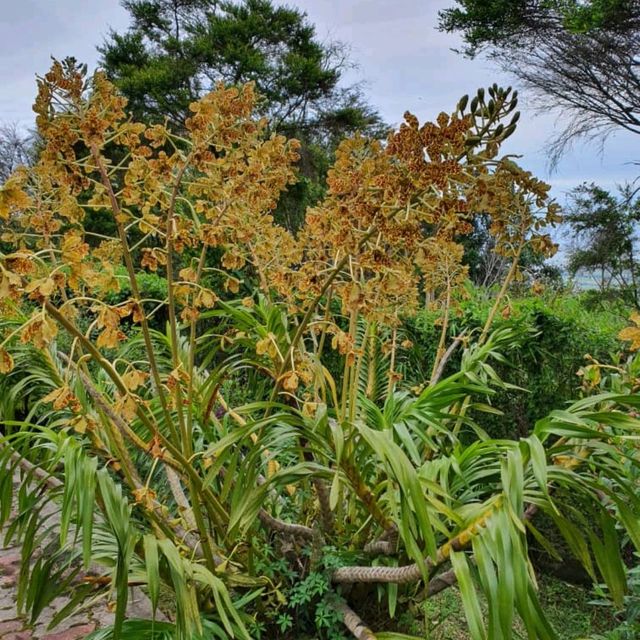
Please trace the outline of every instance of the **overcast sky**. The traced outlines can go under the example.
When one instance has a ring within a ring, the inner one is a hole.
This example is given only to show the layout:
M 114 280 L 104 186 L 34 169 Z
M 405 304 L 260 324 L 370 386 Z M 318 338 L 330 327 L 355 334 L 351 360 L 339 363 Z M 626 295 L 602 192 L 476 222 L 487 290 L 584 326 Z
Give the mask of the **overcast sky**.
M 350 80 L 364 81 L 369 100 L 389 123 L 399 123 L 405 110 L 413 112 L 422 120 L 435 117 L 440 110 L 452 110 L 460 96 L 493 83 L 510 84 L 510 79 L 502 77 L 489 62 L 470 61 L 451 51 L 458 43 L 455 37 L 436 31 L 438 9 L 452 5 L 454 0 L 327 0 L 294 0 L 286 3 L 303 9 L 316 26 L 319 37 L 324 40 L 340 40 L 350 45 L 352 58 L 359 68 L 350 73 Z M 129 17 L 116 0 L 2 0 L 0 31 L 0 122 L 16 122 L 29 127 L 33 121 L 31 106 L 35 92 L 35 74 L 42 74 L 48 69 L 51 55 L 60 58 L 71 55 L 93 67 L 97 60 L 96 45 L 102 42 L 110 27 L 120 31 L 126 29 Z M 607 188 L 636 177 L 638 168 L 629 163 L 640 158 L 637 135 L 621 134 L 609 139 L 602 152 L 595 146 L 581 145 L 565 156 L 554 174 L 548 172 L 545 143 L 553 133 L 556 118 L 532 115 L 528 109 L 526 93 L 520 92 L 523 115 L 517 132 L 509 141 L 508 152 L 523 154 L 520 164 L 552 183 L 554 195 L 562 202 L 568 190 L 583 181 L 594 181 Z

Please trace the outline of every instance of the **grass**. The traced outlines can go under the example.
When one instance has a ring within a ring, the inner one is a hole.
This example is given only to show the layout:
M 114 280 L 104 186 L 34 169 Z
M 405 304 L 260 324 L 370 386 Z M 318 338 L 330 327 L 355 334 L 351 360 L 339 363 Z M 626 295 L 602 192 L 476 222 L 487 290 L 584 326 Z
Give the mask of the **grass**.
M 541 576 L 539 582 L 539 596 L 542 607 L 560 640 L 584 640 L 613 629 L 617 624 L 610 610 L 592 603 L 594 596 L 592 591 L 583 587 L 570 584 L 549 576 Z M 414 634 L 429 640 L 471 640 L 458 590 L 454 587 L 445 591 L 423 604 L 424 621 L 417 622 L 417 611 L 401 613 L 398 620 L 403 632 Z M 514 625 L 515 637 L 524 639 L 527 637 L 523 626 L 519 621 Z

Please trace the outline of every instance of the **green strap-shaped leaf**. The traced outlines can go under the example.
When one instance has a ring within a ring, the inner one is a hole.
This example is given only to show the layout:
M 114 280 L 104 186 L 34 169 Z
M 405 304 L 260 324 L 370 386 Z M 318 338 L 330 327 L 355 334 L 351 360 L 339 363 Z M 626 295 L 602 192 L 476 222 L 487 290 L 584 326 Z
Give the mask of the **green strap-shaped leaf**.
M 152 605 L 154 618 L 157 609 L 159 594 L 160 575 L 159 574 L 159 560 L 157 542 L 156 538 L 150 534 L 146 534 L 143 539 L 144 556 L 147 579 L 147 587 L 150 600 Z
M 468 623 L 471 636 L 473 640 L 487 640 L 487 635 L 483 620 L 478 598 L 467 559 L 464 552 L 451 552 L 450 557 L 453 568 L 457 578 L 463 603 L 465 615 Z

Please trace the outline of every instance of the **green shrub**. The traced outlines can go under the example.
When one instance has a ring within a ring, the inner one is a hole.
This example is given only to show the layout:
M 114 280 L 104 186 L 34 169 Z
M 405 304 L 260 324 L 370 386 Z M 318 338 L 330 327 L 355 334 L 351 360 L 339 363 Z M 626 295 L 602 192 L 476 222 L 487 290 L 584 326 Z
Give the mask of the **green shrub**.
M 562 406 L 578 394 L 581 384 L 578 372 L 585 362 L 585 355 L 601 360 L 608 360 L 622 348 L 617 336 L 624 326 L 630 310 L 620 300 L 616 304 L 596 305 L 590 293 L 578 295 L 568 294 L 544 297 L 532 296 L 513 299 L 501 310 L 493 325 L 497 328 L 510 328 L 519 336 L 508 355 L 508 364 L 495 364 L 496 371 L 502 379 L 523 389 L 502 389 L 492 400 L 492 404 L 505 415 L 483 416 L 483 425 L 491 437 L 516 439 L 527 435 L 540 415 Z M 405 356 L 403 374 L 408 385 L 422 379 L 430 371 L 435 355 L 440 328 L 434 325 L 437 315 L 425 309 L 407 323 L 405 330 L 414 347 Z M 493 302 L 490 292 L 479 289 L 469 289 L 469 298 L 461 303 L 458 317 L 451 324 L 450 333 L 452 337 L 463 332 L 468 336 L 478 335 L 488 316 Z M 459 365 L 459 355 L 454 355 L 449 362 L 447 372 L 453 372 Z

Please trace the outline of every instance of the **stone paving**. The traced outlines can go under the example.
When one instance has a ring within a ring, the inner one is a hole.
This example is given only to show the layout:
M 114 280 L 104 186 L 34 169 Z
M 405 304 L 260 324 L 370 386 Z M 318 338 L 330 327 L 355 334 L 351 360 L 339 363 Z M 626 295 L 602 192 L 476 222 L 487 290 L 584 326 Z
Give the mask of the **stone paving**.
M 113 620 L 113 615 L 104 602 L 90 609 L 67 618 L 54 629 L 48 629 L 49 624 L 57 612 L 67 604 L 66 598 L 55 598 L 42 613 L 34 626 L 24 617 L 19 615 L 16 609 L 17 581 L 20 568 L 20 547 L 10 546 L 0 549 L 0 640 L 76 640 L 84 637 L 97 628 L 110 624 Z
M 66 598 L 58 597 L 42 612 L 35 624 L 30 624 L 24 616 L 20 616 L 16 608 L 17 582 L 20 569 L 20 547 L 14 545 L 3 547 L 4 534 L 0 529 L 0 640 L 78 640 L 85 637 L 93 631 L 113 623 L 114 615 L 107 605 L 105 597 L 90 607 L 66 618 L 54 628 L 49 628 L 52 619 L 68 602 Z M 130 604 L 127 612 L 130 617 L 150 617 L 151 609 L 149 601 L 140 590 L 136 589 L 130 596 Z

